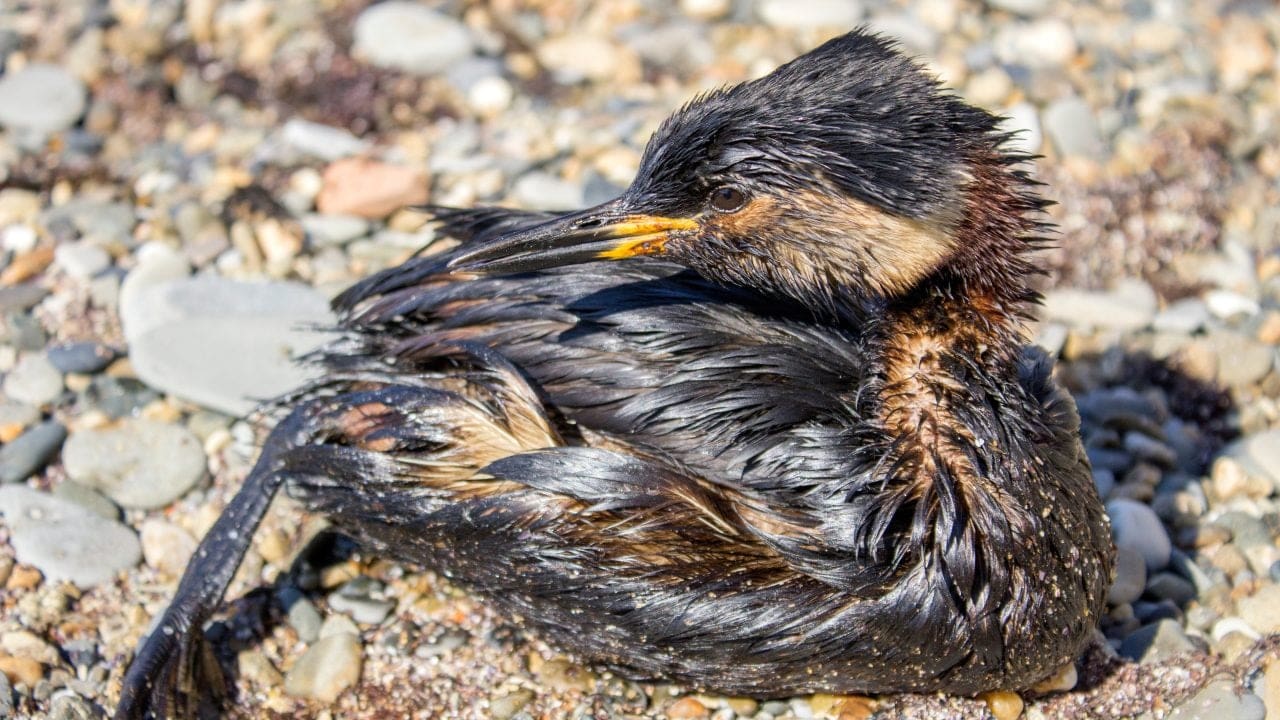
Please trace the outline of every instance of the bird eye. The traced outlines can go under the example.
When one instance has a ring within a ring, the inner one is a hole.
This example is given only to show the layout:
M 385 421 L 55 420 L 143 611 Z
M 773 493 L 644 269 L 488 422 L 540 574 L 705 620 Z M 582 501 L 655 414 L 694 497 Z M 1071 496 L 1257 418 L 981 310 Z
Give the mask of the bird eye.
M 710 206 L 718 212 L 731 213 L 739 210 L 747 203 L 747 196 L 742 190 L 731 186 L 722 186 L 712 191 L 710 198 Z

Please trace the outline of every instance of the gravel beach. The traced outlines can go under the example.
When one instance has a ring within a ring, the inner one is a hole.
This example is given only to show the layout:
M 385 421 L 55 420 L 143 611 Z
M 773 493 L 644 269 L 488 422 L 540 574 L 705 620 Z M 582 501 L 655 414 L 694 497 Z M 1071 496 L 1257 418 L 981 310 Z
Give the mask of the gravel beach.
M 1119 567 L 1096 641 L 1076 667 L 1030 695 L 726 698 L 675 686 L 633 683 L 564 655 L 434 573 L 362 553 L 284 496 L 275 502 L 209 635 L 232 685 L 232 714 L 248 718 L 839 718 L 1280 718 L 1280 9 L 1269 0 L 666 0 L 350 1 L 346 0 L 30 0 L 0 3 L 0 719 L 109 717 L 134 648 L 168 600 L 192 552 L 246 474 L 261 438 L 254 407 L 309 377 L 292 359 L 327 340 L 328 300 L 360 277 L 444 245 L 414 203 L 572 209 L 616 196 L 635 173 L 645 141 L 663 118 L 698 92 L 761 75 L 824 40 L 862 24 L 895 38 L 960 96 L 1000 114 L 1038 164 L 1057 244 L 1045 252 L 1044 306 L 1032 340 L 1059 358 L 1059 375 L 1076 396 L 1095 479 L 1113 522 Z

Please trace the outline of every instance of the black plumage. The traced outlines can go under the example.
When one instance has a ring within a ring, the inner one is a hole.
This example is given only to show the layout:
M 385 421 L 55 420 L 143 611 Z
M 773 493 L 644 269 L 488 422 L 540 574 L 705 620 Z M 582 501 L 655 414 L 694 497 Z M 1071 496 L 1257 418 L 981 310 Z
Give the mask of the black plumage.
M 856 31 L 830 42 L 761 79 L 696 99 L 665 122 L 647 147 L 636 181 L 619 200 L 566 216 L 501 209 L 433 210 L 443 232 L 463 241 L 452 253 L 413 260 L 359 283 L 337 299 L 343 337 L 319 355 L 325 377 L 295 395 L 240 493 L 204 541 L 172 605 L 128 671 L 117 718 L 184 712 L 197 696 L 199 626 L 216 606 L 272 493 L 281 485 L 354 537 L 385 554 L 434 568 L 510 611 L 563 647 L 634 677 L 665 678 L 729 693 L 762 696 L 807 692 L 977 691 L 1026 688 L 1076 657 L 1102 612 L 1113 562 L 1108 526 L 1080 444 L 1074 403 L 1052 379 L 1049 359 L 1022 344 L 1023 323 L 1037 300 L 1030 286 L 1041 203 L 991 116 L 949 95 L 881 38 Z

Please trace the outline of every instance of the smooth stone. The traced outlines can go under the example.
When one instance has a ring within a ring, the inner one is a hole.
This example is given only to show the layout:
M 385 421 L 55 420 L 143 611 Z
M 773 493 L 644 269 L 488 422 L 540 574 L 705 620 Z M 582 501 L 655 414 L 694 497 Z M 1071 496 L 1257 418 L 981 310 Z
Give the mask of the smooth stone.
M 1012 150 L 1029 154 L 1035 154 L 1040 152 L 1043 145 L 1044 135 L 1039 110 L 1032 104 L 1028 102 L 1020 102 L 1012 105 L 1004 110 L 1004 118 L 1000 123 L 1000 130 L 1015 133 L 1008 142 L 1008 147 Z
M 299 597 L 288 606 L 287 615 L 287 622 L 295 631 L 301 640 L 308 643 L 315 642 L 319 637 L 323 619 L 315 605 L 304 597 Z
M 371 6 L 361 12 L 355 22 L 353 48 L 354 54 L 377 66 L 425 75 L 441 72 L 473 53 L 473 40 L 467 27 L 457 20 L 414 2 L 392 0 Z
M 1199 720 L 1209 718 L 1216 720 L 1265 720 L 1266 710 L 1262 699 L 1251 693 L 1239 694 L 1234 683 L 1228 680 L 1215 680 L 1209 683 L 1192 697 L 1176 706 L 1165 716 L 1165 720 Z
M 1252 640 L 1261 639 L 1261 634 L 1240 617 L 1228 617 L 1217 621 L 1213 626 L 1210 636 L 1215 643 L 1219 643 L 1231 633 L 1238 633 Z
M 395 602 L 388 600 L 379 600 L 363 596 L 347 595 L 340 592 L 331 594 L 328 598 L 328 603 L 331 609 L 350 615 L 359 624 L 376 625 L 381 623 L 395 607 Z
M 428 178 L 418 167 L 379 162 L 365 157 L 343 158 L 331 163 L 324 169 L 323 184 L 316 198 L 316 209 L 323 214 L 348 214 L 372 219 L 383 218 L 395 211 L 425 202 L 428 198 Z
M 80 242 L 61 244 L 55 249 L 54 264 L 72 278 L 83 280 L 91 278 L 109 267 L 112 261 L 110 254 L 100 246 L 84 241 Z
M 1105 468 L 1095 467 L 1092 472 L 1094 483 L 1099 496 L 1104 499 L 1108 498 L 1116 486 L 1117 482 L 1113 471 Z
M 55 400 L 62 394 L 64 387 L 63 376 L 44 354 L 30 353 L 20 358 L 15 366 L 5 377 L 3 384 L 4 393 L 11 399 L 35 406 L 42 406 Z
M 148 387 L 140 381 L 132 378 L 119 378 L 100 374 L 92 377 L 88 388 L 83 392 L 81 397 L 85 403 L 105 413 L 112 418 L 120 418 L 134 415 L 148 404 L 160 397 L 159 393 Z
M 104 369 L 119 356 L 113 348 L 91 341 L 84 341 L 53 346 L 47 349 L 46 354 L 49 361 L 56 369 L 63 373 L 94 374 Z
M 1232 291 L 1218 289 L 1208 291 L 1204 296 L 1204 302 L 1208 309 L 1214 316 L 1224 320 L 1230 320 L 1240 316 L 1250 316 L 1257 315 L 1262 309 L 1257 301 Z
M 1155 663 L 1195 651 L 1196 647 L 1185 634 L 1179 622 L 1171 619 L 1163 619 L 1140 627 L 1123 640 L 1119 651 L 1121 655 L 1144 664 Z
M 1252 595 L 1240 599 L 1237 603 L 1237 610 L 1240 617 L 1258 632 L 1263 634 L 1280 632 L 1280 585 L 1265 585 Z
M 74 480 L 102 492 L 117 503 L 127 508 L 148 509 L 163 507 L 187 492 L 206 472 L 206 459 L 200 441 L 185 428 L 147 419 L 127 418 L 114 428 L 82 430 L 72 435 L 64 445 L 62 456 L 67 473 Z
M 1126 433 L 1123 439 L 1124 448 L 1138 459 L 1148 461 L 1167 469 L 1173 467 L 1177 460 L 1177 453 L 1166 444 L 1137 431 L 1131 431 Z
M 1106 509 L 1112 521 L 1112 532 L 1117 547 L 1128 547 L 1142 556 L 1149 571 L 1161 570 L 1169 564 L 1172 546 L 1167 533 L 1155 512 L 1148 505 L 1126 498 L 1116 498 L 1106 503 Z
M 327 616 L 322 623 L 319 630 L 319 639 L 324 639 L 332 636 L 345 634 L 359 637 L 360 633 L 359 628 L 351 618 L 344 614 L 339 613 Z
M 76 197 L 61 205 L 48 208 L 41 214 L 40 221 L 46 228 L 69 227 L 77 234 L 103 242 L 116 243 L 128 247 L 133 245 L 132 230 L 137 221 L 136 209 L 130 204 L 122 202 L 109 202 L 83 197 Z
M 36 423 L 41 417 L 40 410 L 28 404 L 6 399 L 0 399 L 0 426 L 18 426 L 25 427 Z
M 1129 547 L 1117 547 L 1115 578 L 1109 591 L 1108 602 L 1115 606 L 1131 603 L 1140 598 L 1146 586 L 1147 578 L 1147 571 L 1145 561 L 1141 554 Z
M 431 642 L 420 645 L 414 651 L 414 656 L 418 658 L 427 658 L 445 655 L 466 644 L 470 639 L 470 634 L 461 630 L 447 630 Z
M 359 639 L 354 635 L 343 633 L 330 636 L 316 642 L 300 657 L 286 675 L 284 685 L 285 693 L 291 696 L 318 700 L 325 703 L 332 703 L 345 690 L 359 682 L 362 665 L 362 649 Z
M 1105 148 L 1098 129 L 1094 112 L 1084 100 L 1075 95 L 1052 102 L 1045 110 L 1043 116 L 1045 131 L 1061 155 L 1098 159 L 1105 156 Z
M 795 29 L 806 29 L 828 27 L 847 29 L 854 27 L 862 18 L 864 11 L 862 4 L 859 0 L 758 0 L 756 9 L 758 16 L 767 24 L 773 27 Z
M 1253 434 L 1233 443 L 1223 450 L 1222 454 L 1235 460 L 1250 474 L 1269 479 L 1275 486 L 1276 490 L 1280 493 L 1280 428 L 1275 428 L 1262 432 Z
M 0 288 L 0 312 L 21 311 L 26 311 L 38 304 L 49 295 L 49 290 L 42 286 L 31 283 L 26 283 Z
M 1257 517 L 1241 511 L 1229 511 L 1222 514 L 1213 519 L 1212 524 L 1230 530 L 1232 538 L 1232 543 L 1242 550 L 1247 550 L 1253 547 L 1272 544 L 1271 536 L 1265 523 Z
M 1247 386 L 1259 381 L 1268 374 L 1274 366 L 1277 352 L 1276 348 L 1239 333 L 1228 331 L 1210 332 L 1204 339 L 1209 349 L 1217 359 L 1218 371 L 1218 379 L 1229 386 L 1238 387 Z
M 298 387 L 316 374 L 316 369 L 298 365 L 291 359 L 315 348 L 327 339 L 325 335 L 307 328 L 331 326 L 334 321 L 326 299 L 314 289 L 298 283 L 274 282 L 251 283 L 210 276 L 180 279 L 141 288 L 122 302 L 121 313 L 134 370 L 147 385 L 233 416 L 245 415 L 260 402 Z
M 1140 280 L 1127 279 L 1119 282 L 1113 290 L 1104 292 L 1090 291 L 1070 288 L 1049 291 L 1045 294 L 1043 310 L 1046 319 L 1062 321 L 1074 326 L 1121 330 L 1136 330 L 1148 326 L 1154 317 L 1157 306 L 1157 296 L 1148 284 Z
M 72 502 L 19 485 L 0 487 L 0 514 L 4 515 L 10 530 L 10 540 L 18 560 L 36 567 L 50 581 L 66 580 L 85 588 L 111 581 L 117 573 L 136 565 L 141 558 L 141 548 L 137 536 L 125 525 L 99 516 Z
M 328 161 L 332 161 L 344 157 L 361 154 L 370 148 L 370 144 L 344 129 L 309 121 L 297 117 L 289 119 L 280 130 L 282 141 L 293 149 L 305 155 Z
M 30 63 L 23 69 L 0 76 L 0 125 L 15 130 L 33 132 L 41 135 L 61 131 L 71 127 L 84 113 L 87 103 L 85 84 L 64 69 L 56 65 L 41 63 Z
M 68 435 L 65 427 L 56 421 L 49 420 L 28 429 L 21 435 L 0 448 L 0 483 L 12 483 L 22 481 L 43 469 L 56 455 Z
M 371 227 L 370 221 L 364 218 L 352 215 L 327 215 L 311 213 L 301 217 L 300 222 L 312 245 L 318 247 L 342 245 L 369 234 Z
M 489 705 L 489 715 L 494 720 L 510 720 L 519 712 L 536 698 L 536 694 L 532 690 L 521 689 L 492 699 Z
M 181 577 L 197 547 L 197 541 L 184 529 L 165 520 L 152 518 L 144 521 L 139 530 L 144 562 L 149 566 L 171 577 Z
M 112 520 L 118 520 L 120 516 L 120 508 L 103 494 L 74 480 L 66 479 L 53 487 L 51 493 L 55 496 L 72 502 L 101 517 Z
M 1061 18 L 1046 18 L 1024 23 L 1008 24 L 994 37 L 995 53 L 1008 65 L 1022 65 L 1034 69 L 1056 68 L 1064 65 L 1074 57 L 1078 49 L 1078 45 L 1069 25 Z
M 1183 334 L 1191 334 L 1205 327 L 1210 321 L 1210 314 L 1209 309 L 1203 301 L 1197 298 L 1185 298 L 1172 303 L 1156 315 L 1152 322 L 1153 328 L 1159 331 Z
M 1181 606 L 1196 598 L 1196 589 L 1192 584 L 1180 576 L 1166 571 L 1158 572 L 1148 580 L 1146 591 L 1149 595 L 1157 599 L 1167 599 Z
M 583 207 L 583 188 L 580 184 L 564 180 L 544 172 L 531 172 L 518 179 L 513 188 L 513 195 L 517 202 L 527 207 L 540 209 L 567 210 Z
M 1050 5 L 1050 0 L 985 0 L 988 6 L 1016 14 L 1026 16 L 1034 16 L 1043 13 Z
M 624 48 L 612 42 L 609 38 L 586 32 L 578 32 L 548 38 L 537 47 L 537 59 L 553 73 L 558 82 L 568 84 L 577 83 L 586 80 L 602 81 L 614 78 L 624 66 L 626 56 Z

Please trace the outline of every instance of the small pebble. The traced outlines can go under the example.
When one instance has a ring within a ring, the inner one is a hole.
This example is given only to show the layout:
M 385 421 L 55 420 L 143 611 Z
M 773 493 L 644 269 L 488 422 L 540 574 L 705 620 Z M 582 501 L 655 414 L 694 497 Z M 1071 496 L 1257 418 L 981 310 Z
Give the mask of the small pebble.
M 358 636 L 346 633 L 340 633 L 323 638 L 311 646 L 295 663 L 285 676 L 284 689 L 288 695 L 332 703 L 344 691 L 359 682 L 363 662 L 362 649 Z
M 93 374 L 103 370 L 118 357 L 118 353 L 113 349 L 97 342 L 85 341 L 50 346 L 46 353 L 48 361 L 58 370 L 63 373 Z
M 521 689 L 497 697 L 490 701 L 489 714 L 493 720 L 510 720 L 537 697 L 532 690 Z
M 163 507 L 188 491 L 206 473 L 206 460 L 200 440 L 184 428 L 146 419 L 129 418 L 117 426 L 100 430 L 83 430 L 70 436 L 63 449 L 63 461 L 69 476 L 82 484 L 101 491 L 117 503 L 127 508 L 149 509 Z
M 1237 603 L 1238 615 L 1253 628 L 1262 634 L 1280 632 L 1280 585 L 1270 584 L 1262 587 L 1254 594 L 1240 599 Z
M 1172 548 L 1168 534 L 1157 516 L 1148 505 L 1125 498 L 1118 498 L 1107 502 L 1106 509 L 1112 521 L 1112 531 L 1117 546 L 1130 548 L 1144 559 L 1147 569 L 1152 571 L 1162 569 L 1168 565 Z
M 1006 691 L 994 691 L 984 693 L 979 696 L 986 704 L 996 720 L 1015 720 L 1022 714 L 1024 703 L 1022 699 L 1017 693 Z
M 35 406 L 42 406 L 56 400 L 64 390 L 63 376 L 44 354 L 26 354 L 19 359 L 17 364 L 5 377 L 3 384 L 4 393 L 11 399 Z
M 197 547 L 197 541 L 183 529 L 167 521 L 155 518 L 144 521 L 140 528 L 140 539 L 144 561 L 149 566 L 171 577 L 181 577 Z
M 375 65 L 423 75 L 441 72 L 473 53 L 473 41 L 467 27 L 453 18 L 413 2 L 394 0 L 370 6 L 362 11 L 355 21 L 353 53 Z
M 66 428 L 57 421 L 49 420 L 26 430 L 22 435 L 0 447 L 0 484 L 17 482 L 27 478 L 43 469 L 57 454 L 67 436 Z
M 1226 680 L 1214 680 L 1189 699 L 1175 706 L 1166 717 L 1166 720 L 1198 720 L 1211 718 L 1226 720 L 1264 720 L 1266 712 L 1262 699 L 1251 693 L 1240 693 L 1233 682 Z
M 82 82 L 59 66 L 41 63 L 31 63 L 21 70 L 0 75 L 0 126 L 43 134 L 61 131 L 71 127 L 84 113 L 86 106 L 86 91 Z
M 68 580 L 83 588 L 109 581 L 121 570 L 133 567 L 141 558 L 141 548 L 137 537 L 131 529 L 117 522 L 103 518 L 69 501 L 22 486 L 0 486 L 0 511 L 10 528 L 12 545 L 19 561 L 35 566 L 50 581 Z
M 1160 662 L 1196 650 L 1195 646 L 1187 637 L 1179 622 L 1171 619 L 1162 619 L 1139 628 L 1124 639 L 1119 650 L 1121 655 L 1144 664 Z

